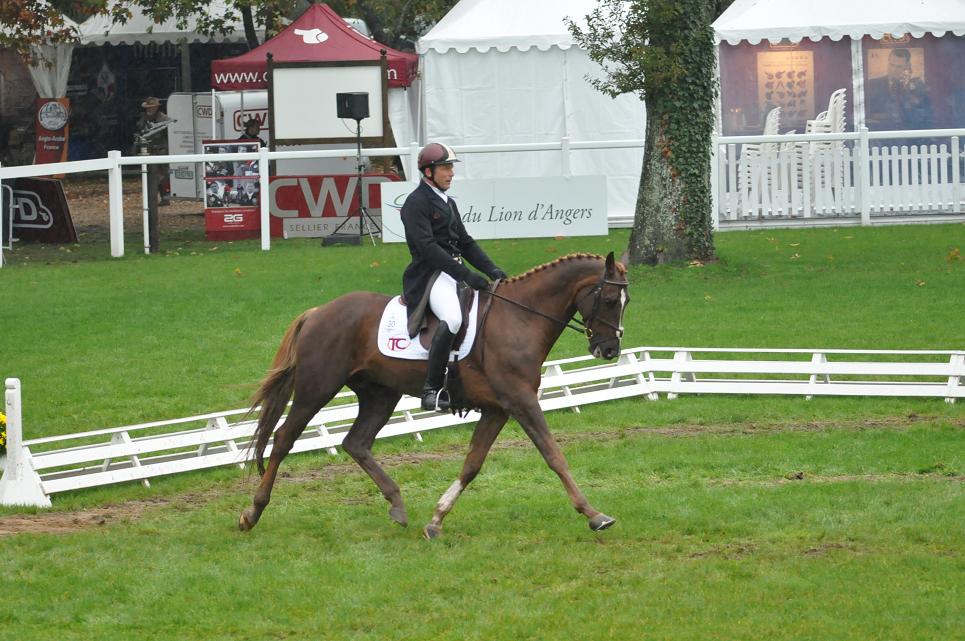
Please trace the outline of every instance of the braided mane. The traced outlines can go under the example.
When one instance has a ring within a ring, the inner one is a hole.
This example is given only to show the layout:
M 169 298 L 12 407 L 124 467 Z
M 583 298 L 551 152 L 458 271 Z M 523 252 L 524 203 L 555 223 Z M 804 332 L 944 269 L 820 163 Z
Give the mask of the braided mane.
M 605 260 L 602 256 L 586 253 L 575 253 L 566 255 L 544 264 L 536 266 L 525 272 L 509 279 L 505 282 L 509 283 L 522 280 L 534 274 L 556 266 L 564 262 L 581 259 Z

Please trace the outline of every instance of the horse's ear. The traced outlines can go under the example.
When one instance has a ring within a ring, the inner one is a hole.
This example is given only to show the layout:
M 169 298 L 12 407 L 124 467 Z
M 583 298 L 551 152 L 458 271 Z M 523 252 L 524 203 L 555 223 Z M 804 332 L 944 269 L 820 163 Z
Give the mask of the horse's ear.
M 608 273 L 612 273 L 615 268 L 615 264 L 614 253 L 612 250 L 606 257 L 605 268 Z

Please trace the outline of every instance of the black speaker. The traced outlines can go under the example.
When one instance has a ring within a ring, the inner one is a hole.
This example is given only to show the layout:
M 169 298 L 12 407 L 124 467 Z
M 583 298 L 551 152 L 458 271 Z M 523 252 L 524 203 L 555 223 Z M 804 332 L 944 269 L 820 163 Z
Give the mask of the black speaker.
M 352 92 L 348 93 L 336 93 L 337 109 L 337 116 L 340 118 L 348 118 L 356 120 L 361 120 L 369 117 L 369 105 L 368 98 L 369 94 L 365 92 Z

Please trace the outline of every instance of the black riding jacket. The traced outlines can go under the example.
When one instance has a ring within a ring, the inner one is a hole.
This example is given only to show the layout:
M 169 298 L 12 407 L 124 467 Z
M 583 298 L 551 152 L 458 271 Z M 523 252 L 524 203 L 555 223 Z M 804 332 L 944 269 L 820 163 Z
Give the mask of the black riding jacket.
M 419 308 L 424 308 L 424 299 L 427 295 L 427 286 L 438 270 L 447 273 L 457 281 L 464 281 L 470 269 L 456 259 L 461 258 L 491 278 L 498 269 L 474 239 L 467 233 L 454 200 L 450 198 L 447 204 L 435 193 L 427 182 L 423 181 L 407 198 L 401 210 L 401 218 L 404 226 L 406 239 L 412 259 L 403 275 L 403 293 L 410 315 Z

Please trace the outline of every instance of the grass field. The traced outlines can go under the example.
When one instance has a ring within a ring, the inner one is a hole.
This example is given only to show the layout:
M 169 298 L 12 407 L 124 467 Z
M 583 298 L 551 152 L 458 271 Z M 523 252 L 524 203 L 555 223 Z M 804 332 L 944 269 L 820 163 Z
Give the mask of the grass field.
M 633 399 L 548 415 L 579 483 L 595 505 L 618 519 L 616 527 L 595 535 L 572 510 L 558 481 L 515 425 L 508 426 L 483 470 L 447 520 L 444 537 L 431 543 L 389 523 L 381 495 L 345 455 L 309 454 L 292 458 L 259 527 L 245 536 L 234 530 L 238 512 L 249 503 L 255 477 L 233 468 L 156 480 L 149 490 L 134 484 L 55 496 L 52 512 L 0 509 L 0 528 L 23 533 L 0 538 L 0 639 L 412 639 L 962 639 L 965 562 L 965 413 L 941 400 L 725 397 L 649 401 Z M 278 243 L 266 254 L 253 243 L 212 244 L 181 237 L 165 244 L 167 255 L 106 260 L 107 249 L 18 248 L 12 265 L 0 270 L 0 376 L 22 378 L 27 438 L 245 406 L 289 322 L 299 311 L 354 289 L 396 292 L 406 260 L 403 246 L 321 249 L 309 242 Z M 965 267 L 959 257 L 965 225 L 728 233 L 716 236 L 720 262 L 699 266 L 632 269 L 626 345 L 962 349 L 965 344 Z M 452 428 L 428 434 L 425 444 L 402 438 L 376 444 L 376 452 L 402 487 L 413 524 L 422 525 L 460 467 L 470 428 Z M 604 238 L 484 242 L 497 263 L 513 274 L 568 252 L 622 250 L 625 231 Z M 584 354 L 586 340 L 574 333 L 560 341 L 551 358 Z

